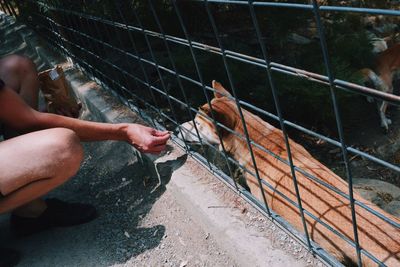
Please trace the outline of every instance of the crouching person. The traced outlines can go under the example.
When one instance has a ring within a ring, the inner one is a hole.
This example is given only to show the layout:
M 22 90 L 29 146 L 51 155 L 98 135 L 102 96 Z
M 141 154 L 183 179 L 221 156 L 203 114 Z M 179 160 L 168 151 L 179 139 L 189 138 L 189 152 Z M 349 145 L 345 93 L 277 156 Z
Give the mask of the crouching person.
M 90 122 L 59 115 L 37 111 L 39 83 L 37 73 L 34 65 L 29 59 L 13 55 L 0 60 L 0 129 L 6 140 L 0 142 L 0 213 L 11 212 L 10 223 L 12 231 L 19 236 L 29 235 L 52 227 L 77 225 L 93 220 L 96 216 L 96 209 L 91 205 L 79 203 L 69 203 L 56 199 L 42 199 L 41 197 L 66 181 L 78 171 L 83 157 L 83 151 L 80 141 L 116 140 L 126 141 L 141 151 L 147 153 L 159 153 L 165 149 L 166 143 L 170 136 L 168 132 L 163 132 L 137 124 L 113 124 Z M 18 260 L 18 253 L 13 250 L 0 248 L 0 266 L 13 266 Z

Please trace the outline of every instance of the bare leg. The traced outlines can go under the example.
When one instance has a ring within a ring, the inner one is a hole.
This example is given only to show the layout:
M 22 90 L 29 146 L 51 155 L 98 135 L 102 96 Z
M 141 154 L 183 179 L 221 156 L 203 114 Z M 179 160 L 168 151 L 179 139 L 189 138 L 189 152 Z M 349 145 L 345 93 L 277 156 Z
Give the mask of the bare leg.
M 35 64 L 29 59 L 25 57 L 16 55 L 11 55 L 6 57 L 5 57 L 0 60 L 0 77 L 7 85 L 18 93 L 24 100 L 28 105 L 37 110 L 38 106 L 38 102 L 39 84 L 38 76 Z
M 36 67 L 34 63 L 29 59 L 25 57 L 17 55 L 11 55 L 0 59 L 0 77 L 6 84 L 10 88 L 17 92 L 26 103 L 34 109 L 38 110 L 39 79 L 38 80 Z M 3 135 L 6 140 L 19 135 L 19 133 L 7 127 L 8 126 L 4 124 Z
M 6 212 L 25 205 L 25 209 L 19 209 L 20 214 L 34 217 L 31 213 L 37 212 L 44 203 L 36 199 L 63 183 L 76 173 L 79 167 L 83 157 L 83 151 L 78 138 L 73 131 L 66 129 L 56 128 L 47 130 L 35 132 L 20 136 L 0 143 L 0 192 L 4 197 L 0 199 L 0 213 Z

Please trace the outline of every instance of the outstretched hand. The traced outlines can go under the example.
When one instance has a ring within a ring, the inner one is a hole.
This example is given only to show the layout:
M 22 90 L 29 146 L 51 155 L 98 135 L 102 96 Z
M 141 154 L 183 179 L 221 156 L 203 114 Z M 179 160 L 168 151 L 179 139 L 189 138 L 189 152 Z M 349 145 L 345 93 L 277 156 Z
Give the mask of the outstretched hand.
M 159 131 L 153 128 L 152 128 L 137 124 L 132 124 L 128 126 L 127 131 L 128 142 L 142 152 L 146 153 L 150 153 L 157 154 L 163 151 L 166 147 L 166 143 L 170 137 L 169 131 Z

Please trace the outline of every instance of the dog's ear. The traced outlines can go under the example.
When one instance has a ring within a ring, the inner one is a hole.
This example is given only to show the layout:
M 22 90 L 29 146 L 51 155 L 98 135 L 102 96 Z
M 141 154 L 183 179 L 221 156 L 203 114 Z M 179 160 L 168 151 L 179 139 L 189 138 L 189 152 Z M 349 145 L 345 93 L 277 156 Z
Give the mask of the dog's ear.
M 230 129 L 234 129 L 237 122 L 234 114 L 236 114 L 235 109 L 236 108 L 229 105 L 225 105 L 221 106 L 217 105 L 214 105 L 212 110 L 212 112 L 210 107 L 206 104 L 199 108 L 200 110 L 201 111 L 205 113 L 208 117 L 212 118 L 214 117 L 216 121 L 224 125 L 228 128 Z M 223 135 L 228 133 L 225 129 L 221 128 L 222 133 Z
M 212 82 L 212 86 L 215 91 L 214 92 L 214 97 L 217 98 L 223 97 L 226 96 L 231 96 L 231 94 L 218 82 L 214 80 Z

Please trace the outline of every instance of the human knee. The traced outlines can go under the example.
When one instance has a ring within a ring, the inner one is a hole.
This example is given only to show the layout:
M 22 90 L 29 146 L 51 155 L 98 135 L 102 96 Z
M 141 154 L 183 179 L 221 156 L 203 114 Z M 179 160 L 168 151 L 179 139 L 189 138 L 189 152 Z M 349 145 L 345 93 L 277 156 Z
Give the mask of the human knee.
M 67 176 L 71 176 L 75 174 L 79 169 L 81 163 L 83 159 L 83 149 L 78 136 L 71 130 L 63 128 L 56 128 L 51 130 L 50 137 L 49 135 L 52 152 L 54 155 L 54 159 L 57 166 L 57 170 L 61 172 Z
M 36 67 L 33 61 L 27 57 L 18 55 L 11 55 L 1 60 L 1 64 L 2 72 L 4 72 L 8 74 L 12 74 L 17 75 L 20 77 L 22 77 L 30 73 L 37 73 Z
M 83 157 L 83 149 L 79 138 L 74 131 L 70 130 L 71 129 L 60 128 L 56 128 L 55 130 L 54 128 L 55 134 L 58 138 L 57 142 L 58 142 L 59 149 L 63 151 L 65 155 L 63 156 L 65 157 L 74 159 L 78 162 L 80 163 L 82 161 Z

